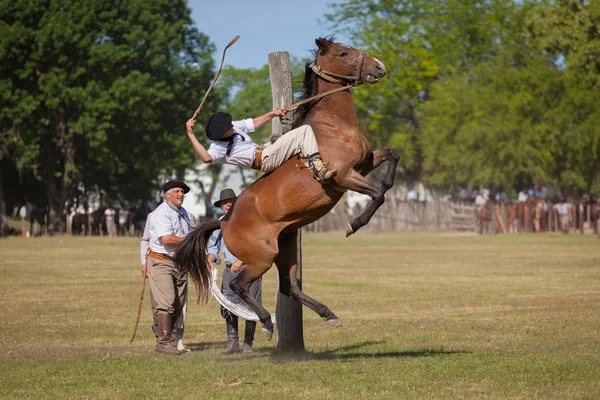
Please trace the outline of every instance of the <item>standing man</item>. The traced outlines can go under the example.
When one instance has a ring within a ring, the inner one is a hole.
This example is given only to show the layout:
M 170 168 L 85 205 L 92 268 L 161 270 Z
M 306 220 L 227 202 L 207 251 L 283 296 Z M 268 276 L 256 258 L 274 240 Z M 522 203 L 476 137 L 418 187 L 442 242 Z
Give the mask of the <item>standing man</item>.
M 554 206 L 558 213 L 560 217 L 560 225 L 562 226 L 563 232 L 566 235 L 569 231 L 569 215 L 571 206 L 568 202 L 567 204 L 561 196 L 559 199 L 559 203 Z
M 184 196 L 190 189 L 184 182 L 176 180 L 170 180 L 163 185 L 162 189 L 165 201 L 155 209 L 150 220 L 150 247 L 147 260 L 147 273 L 150 283 L 150 288 L 156 303 L 156 309 L 158 329 L 158 338 L 155 348 L 156 352 L 173 355 L 180 354 L 176 344 L 171 335 L 176 320 L 182 312 L 187 301 L 188 282 L 186 273 L 178 269 L 173 263 L 172 258 L 176 246 L 182 242 L 191 229 L 191 221 L 187 212 L 182 206 Z
M 116 226 L 115 219 L 116 213 L 115 209 L 111 206 L 109 205 L 106 209 L 104 213 L 106 221 L 106 226 L 108 235 L 112 237 L 112 236 L 116 236 L 117 231 L 116 230 Z
M 226 267 L 223 272 L 222 283 L 222 292 L 227 299 L 235 303 L 244 302 L 241 298 L 233 292 L 229 285 L 232 280 L 238 275 L 243 266 L 243 262 L 239 260 L 232 254 L 228 250 L 223 240 L 222 232 L 219 228 L 210 236 L 207 259 L 212 269 L 213 263 L 220 264 L 221 260 L 219 256 L 219 251 L 223 253 L 225 260 Z M 226 322 L 226 326 L 228 341 L 228 346 L 222 353 L 227 355 L 242 352 L 251 355 L 256 326 L 256 321 L 246 321 L 243 350 L 240 348 L 238 330 L 238 317 L 221 306 L 221 313 Z M 218 201 L 214 203 L 214 207 L 220 207 L 223 211 L 225 217 L 232 206 L 236 198 L 235 192 L 230 187 L 222 190 Z M 260 305 L 262 302 L 262 277 L 253 282 L 249 289 L 250 295 L 254 297 Z
M 141 239 L 140 246 L 141 273 L 148 278 L 147 273 L 147 264 L 150 248 L 150 230 L 153 213 L 152 211 L 147 217 L 144 231 Z M 183 345 L 184 327 L 184 321 L 187 308 L 187 302 L 183 305 L 183 310 L 177 318 L 174 324 L 173 329 L 171 334 L 177 345 L 177 349 L 181 352 L 190 352 L 192 351 Z M 152 290 L 150 290 L 150 297 L 153 320 L 151 328 L 158 342 L 159 333 L 158 324 L 157 304 Z M 196 227 L 195 218 L 190 214 L 188 214 L 190 222 L 190 230 L 195 229 Z M 165 193 L 161 193 L 163 197 Z

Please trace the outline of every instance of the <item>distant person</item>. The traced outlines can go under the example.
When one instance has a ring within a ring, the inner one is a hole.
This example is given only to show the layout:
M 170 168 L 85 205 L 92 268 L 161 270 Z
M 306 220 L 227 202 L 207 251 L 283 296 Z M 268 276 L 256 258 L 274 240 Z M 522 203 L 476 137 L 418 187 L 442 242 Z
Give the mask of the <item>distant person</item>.
M 73 226 L 74 220 L 74 218 L 77 213 L 74 207 L 70 207 L 68 216 L 67 217 L 67 234 L 73 234 L 74 232 Z
M 477 215 L 479 215 L 480 210 L 485 206 L 488 200 L 488 198 L 484 189 L 482 189 L 475 199 L 475 203 L 476 211 Z
M 207 259 L 210 266 L 213 267 L 213 263 L 220 264 L 221 262 L 219 252 L 223 253 L 225 260 L 225 267 L 223 273 L 221 290 L 224 296 L 230 301 L 234 303 L 239 303 L 244 301 L 229 287 L 230 282 L 239 274 L 242 269 L 244 264 L 228 251 L 224 241 L 221 230 L 217 229 L 212 234 L 209 240 L 208 254 Z M 221 313 L 226 323 L 226 328 L 228 341 L 228 345 L 223 354 L 228 355 L 242 352 L 246 354 L 252 353 L 252 349 L 255 333 L 256 325 L 256 321 L 246 321 L 243 345 L 243 349 L 241 349 L 239 344 L 238 323 L 238 317 L 221 306 Z M 226 188 L 221 191 L 219 199 L 214 205 L 221 208 L 226 216 L 232 206 L 236 198 L 235 192 L 231 188 Z M 262 302 L 262 277 L 253 282 L 249 289 L 250 295 L 254 297 L 260 305 Z
M 129 234 L 128 224 L 129 216 L 129 212 L 130 211 L 125 208 L 121 208 L 119 211 L 118 222 L 119 223 L 118 230 L 118 234 L 121 236 L 128 236 Z
M 554 206 L 558 213 L 560 217 L 560 223 L 563 229 L 563 233 L 567 234 L 569 230 L 569 217 L 571 206 L 569 203 L 565 202 L 563 198 L 559 198 L 559 203 Z
M 408 202 L 409 202 L 412 204 L 416 203 L 418 199 L 417 194 L 414 188 L 411 188 L 408 192 L 406 197 Z
M 470 193 L 468 189 L 463 187 L 462 187 L 459 192 L 459 198 L 461 202 L 465 203 L 465 204 L 469 202 L 470 198 Z
M 207 151 L 192 133 L 196 122 L 191 119 L 187 121 L 186 126 L 188 135 L 196 152 L 205 163 L 223 163 L 250 168 L 264 172 L 269 172 L 277 168 L 291 157 L 302 152 L 306 157 L 309 169 L 313 172 L 315 178 L 321 183 L 336 176 L 337 171 L 329 169 L 322 161 L 312 127 L 308 125 L 303 125 L 286 133 L 274 143 L 268 143 L 263 146 L 256 145 L 248 135 L 275 117 L 283 117 L 288 111 L 282 108 L 277 109 L 258 117 L 233 122 L 230 114 L 222 112 L 215 113 L 208 120 L 206 126 L 206 133 L 211 145 Z
M 109 236 L 116 236 L 117 233 L 115 219 L 116 213 L 115 209 L 110 206 L 108 206 L 104 212 L 106 223 L 107 232 Z
M 519 203 L 523 203 L 527 202 L 528 194 L 527 190 L 528 189 L 524 188 L 519 192 L 518 197 L 518 201 Z
M 502 205 L 503 205 L 508 202 L 508 198 L 507 194 L 503 191 L 500 191 L 496 193 L 495 198 L 497 204 Z

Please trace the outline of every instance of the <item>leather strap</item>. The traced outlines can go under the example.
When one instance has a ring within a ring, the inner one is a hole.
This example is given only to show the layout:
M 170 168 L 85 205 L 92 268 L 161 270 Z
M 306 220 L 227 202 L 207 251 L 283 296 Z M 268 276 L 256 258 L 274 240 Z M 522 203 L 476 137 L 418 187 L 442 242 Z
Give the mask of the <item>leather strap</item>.
M 255 170 L 261 170 L 262 164 L 262 155 L 264 148 L 263 146 L 256 146 L 256 149 L 253 162 L 251 168 Z
M 163 260 L 172 261 L 172 258 L 169 256 L 165 254 L 154 252 L 150 250 L 149 254 L 148 255 L 149 257 L 154 259 Z

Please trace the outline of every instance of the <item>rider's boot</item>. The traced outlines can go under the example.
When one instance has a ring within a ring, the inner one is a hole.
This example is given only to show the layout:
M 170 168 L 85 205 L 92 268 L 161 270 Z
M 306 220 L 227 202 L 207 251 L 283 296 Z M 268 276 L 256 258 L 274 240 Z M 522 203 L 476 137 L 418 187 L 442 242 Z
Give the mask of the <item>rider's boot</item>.
M 327 180 L 331 179 L 337 175 L 337 170 L 329 170 L 327 166 L 323 162 L 321 156 L 319 152 L 307 156 L 307 159 L 309 167 L 313 173 L 316 180 L 322 183 Z

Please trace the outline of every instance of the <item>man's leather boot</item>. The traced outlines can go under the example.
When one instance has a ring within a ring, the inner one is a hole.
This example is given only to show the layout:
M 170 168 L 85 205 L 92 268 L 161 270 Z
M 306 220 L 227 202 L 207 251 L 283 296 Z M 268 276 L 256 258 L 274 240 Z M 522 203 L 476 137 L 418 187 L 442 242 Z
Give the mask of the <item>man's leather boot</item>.
M 226 323 L 228 342 L 228 347 L 221 354 L 228 355 L 238 353 L 242 351 L 239 345 L 238 326 L 238 321 L 237 317 L 230 316 L 226 319 Z
M 164 313 L 158 313 L 158 328 L 159 334 L 158 341 L 155 347 L 155 351 L 160 353 L 172 355 L 176 355 L 181 354 L 177 347 L 171 336 L 172 328 L 171 322 L 172 320 L 172 315 Z

